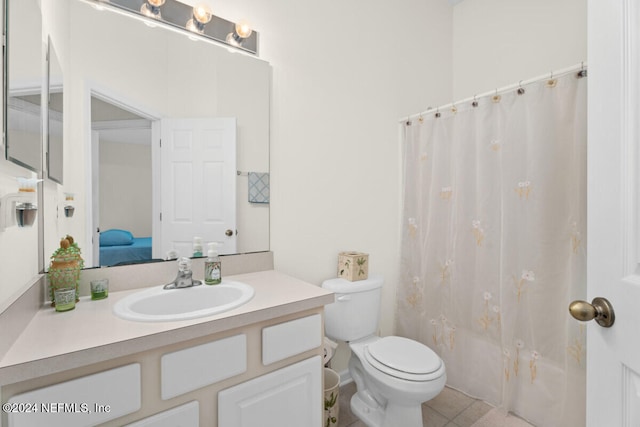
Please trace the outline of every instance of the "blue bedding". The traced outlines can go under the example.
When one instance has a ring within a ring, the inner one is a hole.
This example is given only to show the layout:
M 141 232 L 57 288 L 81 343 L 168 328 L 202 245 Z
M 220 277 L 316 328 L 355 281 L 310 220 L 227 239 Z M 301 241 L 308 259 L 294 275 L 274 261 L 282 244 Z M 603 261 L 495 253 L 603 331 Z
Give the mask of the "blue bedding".
M 145 237 L 141 238 L 133 238 L 133 244 L 114 246 L 100 246 L 100 266 L 112 266 L 124 262 L 128 262 L 142 260 L 151 260 L 152 256 L 152 237 Z

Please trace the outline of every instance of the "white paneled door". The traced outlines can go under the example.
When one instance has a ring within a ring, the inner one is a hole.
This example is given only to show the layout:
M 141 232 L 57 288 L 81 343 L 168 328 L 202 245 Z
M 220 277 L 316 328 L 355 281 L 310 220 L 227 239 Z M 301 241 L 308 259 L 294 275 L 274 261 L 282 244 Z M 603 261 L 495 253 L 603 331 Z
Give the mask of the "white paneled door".
M 179 256 L 192 256 L 193 238 L 197 236 L 203 239 L 205 256 L 207 242 L 218 242 L 220 254 L 236 252 L 236 118 L 211 118 L 209 119 L 162 119 L 161 123 L 160 176 L 161 185 L 160 204 L 161 208 L 160 237 L 156 239 L 161 246 L 159 252 L 154 242 L 154 258 L 164 258 L 168 251 L 175 250 Z
M 639 205 L 640 183 L 640 149 L 638 126 L 640 122 L 639 93 L 640 67 L 639 41 L 640 0 L 624 0 L 614 1 L 588 0 L 588 55 L 589 65 L 588 88 L 589 96 L 588 121 L 588 300 L 601 296 L 610 302 L 615 312 L 615 323 L 607 329 L 594 322 L 588 323 L 587 349 L 587 426 L 640 426 L 640 210 Z

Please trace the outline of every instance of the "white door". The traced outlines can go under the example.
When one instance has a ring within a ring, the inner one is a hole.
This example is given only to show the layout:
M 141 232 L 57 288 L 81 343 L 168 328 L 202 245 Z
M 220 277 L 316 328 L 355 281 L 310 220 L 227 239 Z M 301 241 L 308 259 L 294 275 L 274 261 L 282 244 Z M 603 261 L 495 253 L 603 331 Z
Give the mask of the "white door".
M 236 252 L 236 118 L 213 118 L 211 119 L 161 119 L 161 197 L 161 254 L 154 254 L 154 257 L 164 257 L 169 250 L 176 250 L 179 256 L 192 256 L 193 238 L 197 236 L 202 238 L 205 256 L 207 242 L 218 242 L 220 254 Z
M 614 1 L 588 0 L 588 58 L 589 62 L 588 89 L 589 104 L 588 112 L 588 299 L 603 297 L 610 301 L 615 313 L 615 323 L 609 328 L 604 328 L 593 322 L 588 323 L 587 342 L 587 426 L 640 426 L 640 209 L 639 205 L 640 185 L 639 132 L 640 114 L 638 84 L 640 78 L 638 33 L 640 14 L 640 0 L 618 0 Z
M 92 207 L 91 212 L 91 228 L 90 233 L 92 244 L 92 264 L 86 267 L 96 267 L 100 265 L 99 261 L 100 255 L 100 248 L 99 241 L 100 237 L 99 220 L 100 220 L 99 209 L 100 205 L 99 200 L 100 177 L 99 144 L 99 132 L 91 130 L 91 160 L 92 164 L 91 167 L 91 203 Z

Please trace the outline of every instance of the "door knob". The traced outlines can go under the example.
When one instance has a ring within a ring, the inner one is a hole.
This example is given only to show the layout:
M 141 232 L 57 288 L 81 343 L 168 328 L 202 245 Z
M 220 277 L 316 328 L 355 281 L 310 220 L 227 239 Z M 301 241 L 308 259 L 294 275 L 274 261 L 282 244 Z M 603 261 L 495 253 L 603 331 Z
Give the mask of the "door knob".
M 587 321 L 595 319 L 598 324 L 603 327 L 610 327 L 614 324 L 615 318 L 614 310 L 611 304 L 606 298 L 597 297 L 592 300 L 592 303 L 578 300 L 572 302 L 569 306 L 569 313 L 576 319 L 582 321 Z
M 231 229 L 227 229 L 225 232 L 226 237 L 227 236 L 231 236 L 233 235 L 233 231 Z

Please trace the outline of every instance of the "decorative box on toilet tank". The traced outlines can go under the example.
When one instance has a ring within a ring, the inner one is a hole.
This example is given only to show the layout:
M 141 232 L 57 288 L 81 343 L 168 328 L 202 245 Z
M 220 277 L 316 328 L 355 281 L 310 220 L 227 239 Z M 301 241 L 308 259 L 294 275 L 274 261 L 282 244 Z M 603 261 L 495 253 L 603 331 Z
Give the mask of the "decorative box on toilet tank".
M 368 259 L 369 255 L 361 252 L 348 251 L 338 253 L 338 277 L 351 281 L 356 281 L 368 279 Z

